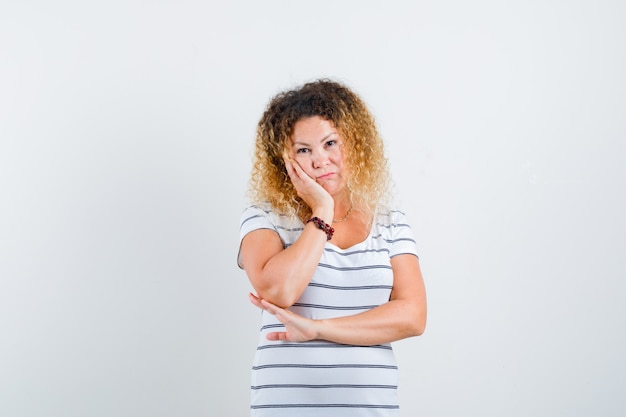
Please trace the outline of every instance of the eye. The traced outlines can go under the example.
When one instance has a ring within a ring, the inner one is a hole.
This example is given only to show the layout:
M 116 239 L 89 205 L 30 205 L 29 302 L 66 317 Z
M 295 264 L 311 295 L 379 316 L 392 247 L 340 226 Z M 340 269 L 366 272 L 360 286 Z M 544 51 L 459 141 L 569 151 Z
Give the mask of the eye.
M 298 148 L 296 151 L 297 155 L 298 154 L 308 153 L 309 151 L 309 149 L 307 148 Z
M 337 141 L 335 140 L 330 140 L 326 142 L 326 146 L 329 147 L 331 147 L 337 144 Z

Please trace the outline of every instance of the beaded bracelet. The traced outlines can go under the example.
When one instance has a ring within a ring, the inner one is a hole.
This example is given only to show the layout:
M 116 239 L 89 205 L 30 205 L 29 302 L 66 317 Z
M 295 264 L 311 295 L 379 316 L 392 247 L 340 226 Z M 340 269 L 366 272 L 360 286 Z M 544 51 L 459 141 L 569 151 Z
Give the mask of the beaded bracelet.
M 334 232 L 334 228 L 329 225 L 323 221 L 323 220 L 318 217 L 312 217 L 305 222 L 307 223 L 312 222 L 320 229 L 326 233 L 327 237 L 327 241 L 331 240 Z

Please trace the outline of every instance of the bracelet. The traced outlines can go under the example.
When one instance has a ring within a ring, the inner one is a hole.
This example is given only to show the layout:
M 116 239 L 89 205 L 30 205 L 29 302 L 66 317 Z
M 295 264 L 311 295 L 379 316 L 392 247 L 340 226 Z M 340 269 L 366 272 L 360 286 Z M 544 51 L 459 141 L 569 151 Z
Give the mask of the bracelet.
M 318 228 L 326 233 L 327 237 L 327 241 L 331 240 L 334 232 L 334 228 L 329 225 L 323 221 L 323 220 L 318 217 L 312 217 L 306 221 L 306 223 L 313 222 Z

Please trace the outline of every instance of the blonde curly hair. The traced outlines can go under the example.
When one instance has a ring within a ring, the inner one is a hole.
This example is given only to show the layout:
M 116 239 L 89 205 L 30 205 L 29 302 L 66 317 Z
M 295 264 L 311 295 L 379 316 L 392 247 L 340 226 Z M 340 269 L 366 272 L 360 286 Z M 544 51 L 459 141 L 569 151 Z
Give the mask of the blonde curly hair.
M 296 216 L 303 220 L 311 215 L 311 210 L 297 194 L 287 172 L 283 158 L 284 152 L 290 148 L 290 141 L 296 121 L 317 115 L 332 123 L 342 137 L 344 145 L 342 149 L 345 162 L 351 171 L 347 183 L 351 201 L 354 206 L 371 214 L 376 208 L 387 204 L 389 199 L 390 177 L 382 139 L 379 134 L 373 117 L 362 100 L 357 95 L 344 85 L 327 79 L 321 79 L 303 85 L 296 89 L 280 93 L 271 100 L 257 126 L 249 193 L 250 198 L 255 202 L 267 202 L 280 213 L 291 216 Z

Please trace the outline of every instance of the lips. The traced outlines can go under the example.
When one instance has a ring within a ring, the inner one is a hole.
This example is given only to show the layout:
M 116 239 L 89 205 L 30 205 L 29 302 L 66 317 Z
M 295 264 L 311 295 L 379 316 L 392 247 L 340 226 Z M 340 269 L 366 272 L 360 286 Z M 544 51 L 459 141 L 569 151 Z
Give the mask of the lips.
M 318 182 L 320 180 L 325 180 L 330 178 L 335 174 L 331 172 L 318 177 L 317 178 Z

